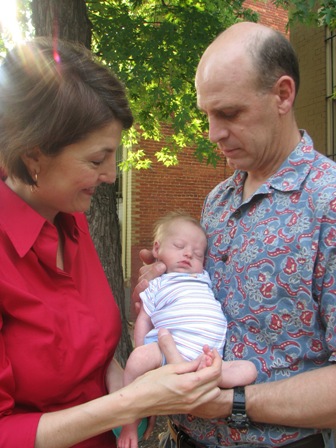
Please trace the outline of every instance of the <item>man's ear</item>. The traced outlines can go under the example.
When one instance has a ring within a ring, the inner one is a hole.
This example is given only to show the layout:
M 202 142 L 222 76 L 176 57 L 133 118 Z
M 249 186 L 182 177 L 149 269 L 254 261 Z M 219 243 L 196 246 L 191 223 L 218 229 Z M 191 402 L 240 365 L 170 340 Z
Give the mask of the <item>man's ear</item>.
M 160 243 L 157 241 L 155 241 L 153 247 L 153 255 L 156 259 L 158 258 L 158 254 L 160 246 Z
M 277 96 L 278 102 L 278 108 L 280 115 L 285 115 L 291 110 L 292 110 L 296 94 L 295 83 L 293 79 L 289 76 L 285 75 L 280 77 L 274 86 L 275 92 Z
M 23 162 L 27 168 L 30 173 L 38 174 L 40 171 L 40 162 L 42 154 L 42 153 L 39 147 L 37 147 L 26 150 L 21 157 Z

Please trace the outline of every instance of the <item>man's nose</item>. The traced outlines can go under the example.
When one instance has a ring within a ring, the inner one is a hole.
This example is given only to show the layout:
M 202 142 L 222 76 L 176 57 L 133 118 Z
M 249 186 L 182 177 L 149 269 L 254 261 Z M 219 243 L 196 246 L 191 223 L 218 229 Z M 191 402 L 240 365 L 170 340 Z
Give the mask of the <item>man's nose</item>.
M 227 125 L 224 120 L 222 120 L 215 118 L 209 118 L 209 133 L 208 131 L 209 139 L 210 141 L 217 144 L 220 140 L 225 139 L 229 136 L 229 131 Z

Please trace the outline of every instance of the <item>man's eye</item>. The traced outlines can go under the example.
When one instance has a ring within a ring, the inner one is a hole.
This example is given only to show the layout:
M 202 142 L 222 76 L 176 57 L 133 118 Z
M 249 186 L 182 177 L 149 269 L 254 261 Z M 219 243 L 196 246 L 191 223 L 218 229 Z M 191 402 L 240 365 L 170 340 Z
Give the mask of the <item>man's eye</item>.
M 224 114 L 226 119 L 230 120 L 234 119 L 237 115 L 237 113 L 226 113 L 228 114 Z
M 237 117 L 238 116 L 238 112 L 236 111 L 229 111 L 225 112 L 223 110 L 220 114 L 220 117 L 227 120 L 231 120 Z
M 98 166 L 101 165 L 103 161 L 92 161 L 92 163 L 94 166 Z

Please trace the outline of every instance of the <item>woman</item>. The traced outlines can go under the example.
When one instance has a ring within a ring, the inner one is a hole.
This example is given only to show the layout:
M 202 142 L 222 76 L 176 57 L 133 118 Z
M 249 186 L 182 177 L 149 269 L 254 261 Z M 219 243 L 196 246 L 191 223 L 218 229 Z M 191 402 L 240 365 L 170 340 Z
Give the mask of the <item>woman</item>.
M 50 39 L 38 38 L 11 51 L 0 68 L 0 162 L 4 174 L 0 186 L 0 447 L 7 448 L 115 447 L 115 439 L 110 429 L 149 415 L 175 413 L 186 413 L 220 393 L 217 387 L 220 376 L 220 358 L 216 357 L 212 366 L 196 373 L 197 362 L 168 366 L 143 376 L 127 387 L 119 390 L 122 372 L 112 357 L 120 337 L 121 325 L 119 313 L 90 237 L 84 212 L 88 209 L 96 187 L 103 182 L 114 183 L 116 175 L 115 153 L 120 141 L 122 130 L 131 127 L 133 119 L 123 87 L 116 77 L 95 61 L 87 50 L 59 41 L 56 48 Z

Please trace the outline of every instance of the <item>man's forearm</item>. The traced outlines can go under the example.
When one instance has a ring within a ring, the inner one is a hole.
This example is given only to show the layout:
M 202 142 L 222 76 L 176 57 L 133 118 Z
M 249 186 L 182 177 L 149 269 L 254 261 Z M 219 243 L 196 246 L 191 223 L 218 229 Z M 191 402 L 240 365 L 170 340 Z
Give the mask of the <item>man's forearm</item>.
M 336 427 L 336 364 L 331 366 L 317 369 L 284 380 L 247 386 L 245 390 L 247 414 L 252 422 L 256 422 L 286 426 L 306 428 L 331 428 Z
M 317 369 L 313 371 L 304 373 L 284 380 L 250 385 L 245 387 L 246 405 L 247 415 L 252 422 L 304 428 L 336 428 L 336 364 L 331 366 Z M 194 410 L 191 414 L 203 418 L 227 418 L 232 413 L 233 389 L 223 390 L 216 400 Z

